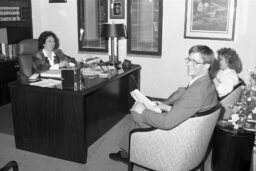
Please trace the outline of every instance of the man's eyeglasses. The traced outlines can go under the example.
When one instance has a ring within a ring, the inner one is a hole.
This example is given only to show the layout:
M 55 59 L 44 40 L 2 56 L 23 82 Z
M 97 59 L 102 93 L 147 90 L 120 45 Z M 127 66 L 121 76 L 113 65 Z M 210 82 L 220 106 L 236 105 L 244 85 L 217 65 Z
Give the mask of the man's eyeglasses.
M 205 64 L 203 62 L 199 62 L 195 60 L 188 57 L 186 58 L 185 59 L 185 60 L 186 63 L 193 62 L 191 63 L 195 65 L 200 64 Z

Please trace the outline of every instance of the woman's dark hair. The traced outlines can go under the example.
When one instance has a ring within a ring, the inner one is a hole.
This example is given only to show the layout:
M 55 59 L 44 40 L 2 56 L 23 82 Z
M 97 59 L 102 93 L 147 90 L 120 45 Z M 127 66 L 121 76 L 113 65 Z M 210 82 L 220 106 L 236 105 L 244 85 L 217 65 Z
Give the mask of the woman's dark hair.
M 234 70 L 238 73 L 240 73 L 242 70 L 242 63 L 240 58 L 239 57 L 239 56 L 235 50 L 231 48 L 222 48 L 218 50 L 217 51 L 218 59 L 224 58 L 229 68 Z
M 43 46 L 46 42 L 46 39 L 51 36 L 55 41 L 55 45 L 54 49 L 58 49 L 59 47 L 59 40 L 55 34 L 51 31 L 45 31 L 41 33 L 38 39 L 38 49 L 40 50 L 44 48 Z

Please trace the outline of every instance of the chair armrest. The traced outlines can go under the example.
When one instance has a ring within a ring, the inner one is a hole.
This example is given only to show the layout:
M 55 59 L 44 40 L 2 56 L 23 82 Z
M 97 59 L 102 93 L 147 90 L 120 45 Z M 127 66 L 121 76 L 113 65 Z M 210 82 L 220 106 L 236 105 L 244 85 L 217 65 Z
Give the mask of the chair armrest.
M 19 71 L 16 73 L 18 82 L 22 84 L 27 85 L 29 84 L 29 81 L 28 76 L 27 76 L 23 73 L 20 71 Z

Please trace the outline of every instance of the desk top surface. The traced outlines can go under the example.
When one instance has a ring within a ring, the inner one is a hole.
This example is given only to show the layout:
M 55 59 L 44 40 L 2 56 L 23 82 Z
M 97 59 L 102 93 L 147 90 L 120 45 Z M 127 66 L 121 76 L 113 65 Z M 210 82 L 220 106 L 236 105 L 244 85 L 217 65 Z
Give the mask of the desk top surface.
M 69 94 L 73 94 L 82 95 L 87 94 L 109 83 L 115 80 L 119 79 L 136 71 L 138 71 L 141 69 L 140 65 L 135 65 L 130 68 L 131 69 L 122 70 L 121 72 L 121 70 L 115 75 L 110 78 L 98 78 L 94 80 L 95 79 L 91 79 L 89 80 L 93 83 L 90 86 L 81 91 L 77 91 L 63 90 L 58 87 L 43 87 L 20 84 L 18 81 L 16 81 L 9 83 L 9 87 L 12 88 L 21 88 L 34 90 L 39 91 L 45 91 L 47 88 L 47 91 L 52 92 Z

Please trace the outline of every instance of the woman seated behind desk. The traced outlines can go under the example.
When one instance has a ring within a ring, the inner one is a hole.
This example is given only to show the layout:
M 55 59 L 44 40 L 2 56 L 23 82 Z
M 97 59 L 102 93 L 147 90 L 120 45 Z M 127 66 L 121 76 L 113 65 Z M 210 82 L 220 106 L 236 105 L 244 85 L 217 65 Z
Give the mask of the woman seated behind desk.
M 235 85 L 237 85 L 239 81 L 238 73 L 240 73 L 242 69 L 242 64 L 240 59 L 237 53 L 234 49 L 228 48 L 222 48 L 217 51 L 220 69 L 217 73 L 213 81 L 216 87 L 217 91 L 219 97 L 222 97 L 226 95 L 232 91 Z
M 77 64 L 76 60 L 75 59 L 68 56 L 63 53 L 62 50 L 58 49 L 59 45 L 59 41 L 57 37 L 53 32 L 49 31 L 45 31 L 40 34 L 40 35 L 38 39 L 38 47 L 39 51 L 35 54 L 33 56 L 33 72 L 36 73 L 40 73 L 49 70 L 54 69 L 58 69 L 61 67 Z M 69 64 L 72 63 L 74 64 Z

